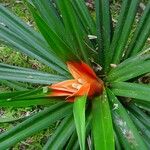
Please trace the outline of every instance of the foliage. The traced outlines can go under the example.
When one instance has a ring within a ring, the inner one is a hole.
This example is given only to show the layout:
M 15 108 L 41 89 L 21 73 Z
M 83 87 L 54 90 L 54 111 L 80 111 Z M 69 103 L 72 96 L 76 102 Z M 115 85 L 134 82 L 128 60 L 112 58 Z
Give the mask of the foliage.
M 39 32 L 26 24 L 20 19 L 14 15 L 2 5 L 0 7 L 0 38 L 1 42 L 37 60 L 52 69 L 54 73 L 46 72 L 28 68 L 21 67 L 0 63 L 0 81 L 14 87 L 17 91 L 6 93 L 0 93 L 0 106 L 7 107 L 22 107 L 44 105 L 45 109 L 35 114 L 23 119 L 19 119 L 21 123 L 0 135 L 0 149 L 6 149 L 34 134 L 49 127 L 52 124 L 58 122 L 58 126 L 45 144 L 43 149 L 57 149 L 61 148 L 70 149 L 89 149 L 93 148 L 97 150 L 102 149 L 137 149 L 145 150 L 150 148 L 149 123 L 150 119 L 148 115 L 150 110 L 150 86 L 143 83 L 139 83 L 139 80 L 146 74 L 150 72 L 150 55 L 149 51 L 143 48 L 150 33 L 150 2 L 148 2 L 146 7 L 134 32 L 132 37 L 130 37 L 139 3 L 139 0 L 129 1 L 131 0 L 123 0 L 118 20 L 115 26 L 113 25 L 110 8 L 109 0 L 104 1 L 100 0 L 95 0 L 96 22 L 92 17 L 83 0 L 79 1 L 65 0 L 60 1 L 58 0 L 51 1 L 47 0 L 25 0 L 25 4 L 27 5 L 31 12 L 38 28 Z M 96 74 L 105 82 L 105 89 L 103 94 L 95 97 L 91 100 L 85 95 L 77 98 L 74 103 L 68 103 L 62 98 L 58 98 L 50 97 L 51 89 L 45 86 L 54 83 L 70 79 L 71 75 L 67 69 L 66 62 L 71 61 L 79 61 L 81 60 L 85 62 L 95 69 Z M 25 83 L 40 84 L 41 86 L 37 88 L 26 88 Z M 11 119 L 9 120 L 0 120 L 2 122 L 16 121 Z

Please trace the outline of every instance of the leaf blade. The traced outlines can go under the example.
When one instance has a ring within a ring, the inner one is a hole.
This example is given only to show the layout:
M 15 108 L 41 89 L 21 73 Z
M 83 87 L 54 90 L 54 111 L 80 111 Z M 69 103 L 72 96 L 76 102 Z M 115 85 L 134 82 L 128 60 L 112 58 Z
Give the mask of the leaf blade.
M 148 2 L 141 18 L 140 17 L 140 22 L 139 20 L 138 25 L 133 37 L 132 36 L 131 42 L 130 42 L 125 54 L 124 59 L 129 57 L 132 56 L 133 56 L 139 52 L 143 50 L 142 49 L 147 39 L 150 34 L 150 2 Z
M 67 43 L 60 38 L 62 37 L 60 37 L 47 25 L 43 19 L 37 12 L 33 6 L 28 2 L 27 4 L 31 11 L 35 21 L 40 31 L 47 42 L 55 54 L 65 62 L 74 59 L 72 60 L 78 59 L 73 50 L 70 46 L 66 44 Z
M 78 97 L 75 101 L 73 107 L 73 111 L 75 124 L 78 137 L 81 150 L 85 150 L 85 112 L 86 102 L 87 96 L 81 96 L 83 97 Z
M 50 85 L 51 83 L 55 83 L 56 82 L 65 80 L 66 78 L 60 75 L 58 75 L 47 73 L 40 71 L 36 71 L 38 70 L 31 69 L 20 67 L 13 66 L 5 64 L 0 63 L 0 79 L 7 80 L 17 81 L 33 83 L 43 84 Z
M 112 89 L 111 89 L 114 93 L 115 95 L 120 96 L 135 98 L 135 100 L 143 102 L 142 101 L 142 100 L 148 102 L 150 101 L 149 96 L 150 98 L 150 86 L 148 85 L 134 83 L 122 82 L 115 82 L 110 85 L 112 85 Z
M 10 131 L 5 132 L 2 134 L 0 136 L 1 149 L 5 149 L 9 148 L 21 140 L 25 139 L 25 138 L 34 134 L 39 131 L 47 128 L 50 124 L 55 122 L 60 119 L 64 118 L 65 116 L 70 115 L 72 111 L 71 110 L 71 105 L 63 105 L 65 104 L 61 102 L 56 104 L 55 104 L 35 115 L 34 115 L 18 125 L 12 129 L 8 130 Z M 52 115 L 52 117 L 49 116 Z
M 55 150 L 59 148 L 61 149 L 61 147 L 62 149 L 71 135 L 75 128 L 73 120 L 73 117 L 71 116 L 68 117 L 64 118 L 62 122 L 61 122 L 59 126 L 55 131 L 52 136 L 48 139 L 47 143 L 44 145 L 43 150 L 47 150 L 52 149 L 50 150 Z
M 137 129 L 130 118 L 128 114 L 122 105 L 118 100 L 113 93 L 113 92 L 108 89 L 107 90 L 107 91 L 109 98 L 112 110 L 114 125 L 115 130 L 116 130 L 122 144 L 125 149 L 146 150 L 147 150 L 147 148 Z M 117 108 L 114 107 L 118 106 L 117 107 Z
M 93 133 L 94 143 L 95 150 L 97 150 L 101 149 L 106 150 L 115 149 L 114 142 L 113 128 L 112 123 L 111 116 L 109 108 L 108 100 L 105 94 L 102 94 L 104 95 L 98 97 L 93 100 L 92 107 L 92 116 L 93 114 L 92 123 L 92 129 Z
M 59 10 L 60 8 L 60 12 L 61 12 L 65 27 L 67 33 L 69 37 L 68 37 L 71 44 L 72 42 L 72 46 L 76 54 L 79 58 L 84 60 L 87 63 L 89 63 L 89 54 L 87 50 L 86 49 L 83 37 L 84 37 L 84 34 L 79 21 L 77 16 L 75 12 L 71 3 L 71 1 L 61 0 L 63 1 L 56 0 L 56 5 L 57 3 Z
M 120 18 L 118 22 L 118 24 L 116 28 L 116 34 L 114 34 L 114 38 L 112 43 L 113 47 L 112 45 L 113 53 L 112 62 L 113 64 L 117 64 L 121 61 L 125 46 L 127 43 L 129 35 L 131 31 L 132 25 L 134 21 L 135 17 L 139 2 L 139 0 L 129 1 L 130 0 L 125 0 L 122 6 L 123 11 L 120 14 Z M 113 43 L 114 42 L 115 40 L 115 43 Z
M 111 27 L 111 19 L 109 7 L 110 6 L 109 1 L 110 0 L 104 0 L 106 1 L 101 0 L 97 0 L 95 1 L 96 13 L 97 34 L 98 40 L 98 44 L 99 50 L 98 48 L 99 60 L 100 64 L 102 64 L 102 67 L 103 65 L 105 71 L 109 64 L 108 60 L 110 55 L 109 56 L 110 51 L 109 47 L 110 47 L 111 36 L 112 32 Z
M 2 42 L 9 46 L 15 48 L 23 53 L 24 53 L 30 56 L 39 60 L 43 63 L 49 66 L 55 70 L 61 73 L 62 72 L 64 72 L 65 68 L 66 68 L 64 64 L 60 61 L 56 55 L 54 55 L 50 49 L 47 43 L 44 39 L 39 33 L 35 31 L 20 19 L 14 15 L 4 7 L 2 6 L 0 6 L 0 22 L 1 20 L 0 29 L 0 35 Z

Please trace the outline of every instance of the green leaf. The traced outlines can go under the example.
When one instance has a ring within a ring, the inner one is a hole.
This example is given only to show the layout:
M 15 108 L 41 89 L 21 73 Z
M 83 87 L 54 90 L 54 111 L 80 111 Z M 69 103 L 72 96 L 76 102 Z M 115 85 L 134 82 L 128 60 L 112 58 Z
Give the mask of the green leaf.
M 3 107 L 24 107 L 36 105 L 42 105 L 53 104 L 55 100 L 56 101 L 58 101 L 61 99 L 53 98 L 52 98 L 47 95 L 51 93 L 50 92 L 48 88 L 49 87 L 45 87 L 43 88 L 35 89 L 23 91 L 12 92 L 8 92 L 0 93 L 0 106 Z
M 114 51 L 116 46 L 117 46 L 117 43 L 119 39 L 122 32 L 123 26 L 124 25 L 127 14 L 131 1 L 129 0 L 124 0 L 122 3 L 120 12 L 119 16 L 115 29 L 112 39 L 111 45 L 112 53 Z M 112 54 L 113 56 L 113 53 Z
M 44 84 L 48 85 L 52 83 L 56 83 L 56 82 L 65 80 L 66 78 L 60 75 L 50 74 L 51 73 L 46 73 L 39 71 L 38 71 L 31 69 L 20 67 L 16 67 L 9 65 L 1 64 L 0 62 L 0 79 L 6 80 L 19 81 L 33 83 Z
M 136 118 L 133 114 L 129 113 L 130 116 L 132 120 L 136 126 L 139 131 L 141 136 L 142 136 L 143 140 L 147 146 L 147 148 L 150 148 L 150 143 L 149 145 L 150 137 L 150 132 L 149 128 L 145 127 L 142 122 L 139 121 L 138 118 Z
M 29 9 L 30 7 L 30 11 L 31 11 L 35 21 L 40 31 L 51 48 L 55 54 L 65 62 L 70 60 L 74 60 L 77 59 L 77 58 L 73 51 L 71 47 L 67 46 L 69 45 L 65 43 L 61 38 L 62 37 L 60 37 L 47 25 L 41 16 L 39 16 L 39 15 L 34 7 L 29 3 L 28 4 Z
M 91 35 L 96 35 L 96 26 L 95 22 L 91 16 L 91 15 L 88 9 L 84 0 L 79 0 L 81 1 L 77 0 L 73 0 L 71 1 L 74 8 L 77 14 L 80 19 L 80 23 L 81 21 L 82 23 L 84 27 L 83 27 L 87 32 L 88 33 Z
M 72 149 L 73 146 L 74 150 L 78 150 L 79 148 L 79 142 L 77 137 L 77 133 L 78 132 L 74 131 L 68 142 L 67 147 L 66 145 L 66 150 L 68 150 Z M 86 136 L 87 138 L 90 133 L 91 129 L 91 121 L 92 117 L 91 113 L 87 115 L 86 124 Z
M 108 62 L 110 54 L 108 53 L 110 53 L 110 49 L 108 48 L 110 48 L 111 36 L 112 31 L 111 30 L 111 20 L 109 6 L 109 0 L 104 0 L 106 1 L 101 0 L 97 0 L 95 1 L 96 13 L 97 29 L 98 43 L 98 47 L 99 47 L 98 51 L 99 55 L 99 60 L 100 64 L 104 67 L 105 70 L 107 68 L 109 64 L 108 63 L 110 62 Z
M 112 39 L 112 43 L 111 41 L 110 49 L 112 50 L 111 57 L 112 60 L 114 54 L 115 48 L 116 48 L 120 37 L 122 33 L 123 28 L 127 14 L 131 1 L 129 0 L 124 0 L 122 3 L 120 12 L 117 24 L 116 25 Z M 110 61 L 111 63 L 111 60 Z
M 135 105 L 134 104 L 130 104 L 128 108 L 131 113 L 137 118 L 139 118 L 137 119 L 150 129 L 150 116 L 149 116 L 140 109 Z
M 150 128 L 148 128 L 136 117 L 130 112 L 129 113 L 129 114 L 132 120 L 136 126 L 138 130 L 139 130 L 142 137 L 148 139 L 146 140 L 150 141 Z
M 26 84 L 21 83 L 13 81 L 1 80 L 0 79 L 0 83 L 1 83 L 11 88 L 19 91 L 23 91 L 27 89 L 31 89 L 31 87 L 30 87 Z M 0 93 L 1 93 L 1 92 L 0 91 Z
M 121 145 L 120 144 L 119 137 L 118 137 L 116 132 L 114 132 L 115 140 L 115 144 L 116 150 L 121 150 Z
M 127 50 L 125 54 L 125 57 L 123 58 L 126 58 L 134 55 L 141 51 L 142 51 L 142 49 L 144 46 L 146 41 L 150 34 L 150 1 L 149 1 L 139 22 L 138 21 L 138 25 L 133 37 L 132 38 Z
M 54 103 L 55 101 L 59 101 L 60 100 L 49 98 L 51 99 L 47 98 L 32 98 L 30 99 L 24 100 L 24 99 L 9 101 L 9 99 L 6 101 L 0 101 L 0 107 L 12 107 L 16 108 L 21 107 L 36 106 L 43 105 L 50 105 Z
M 72 45 L 72 47 L 74 50 L 76 54 L 77 55 L 78 55 L 80 59 L 82 59 L 86 62 L 88 63 L 89 61 L 89 54 L 86 48 L 85 47 L 84 38 L 83 40 L 84 35 L 81 27 L 77 16 L 70 1 L 70 0 L 68 1 L 64 0 L 58 1 L 60 0 L 56 0 L 58 7 L 59 8 L 62 15 L 62 17 L 64 24 L 69 40 Z
M 142 100 L 148 102 L 150 101 L 150 86 L 148 85 L 134 83 L 122 82 L 113 82 L 112 84 L 111 82 L 111 87 L 114 94 L 118 96 L 122 96 L 126 97 L 135 98 L 135 101 L 137 98 L 137 101 L 141 101 L 142 103 Z
M 146 73 L 149 73 L 150 71 L 150 55 L 148 54 L 144 54 L 146 55 L 140 55 L 133 57 L 127 59 L 121 63 L 115 68 L 110 71 L 107 78 L 108 78 L 108 81 L 116 81 L 114 82 L 122 81 L 126 81 L 131 79 L 142 75 Z
M 63 119 L 63 120 L 54 132 L 47 142 L 43 148 L 43 150 L 47 150 L 52 149 L 50 150 L 62 149 L 71 135 L 75 129 L 73 118 L 74 117 L 70 116 Z
M 66 147 L 66 150 L 69 150 L 73 148 L 75 149 L 75 145 L 78 145 L 78 146 L 77 150 L 80 148 L 79 146 L 78 139 L 76 131 L 74 131 L 70 138 Z M 76 144 L 76 143 L 77 143 L 78 144 Z
M 122 6 L 120 13 L 119 19 L 117 24 L 115 30 L 111 45 L 112 55 L 113 53 L 112 62 L 114 64 L 118 64 L 122 58 L 122 57 L 124 50 L 125 47 L 128 41 L 129 35 L 131 31 L 132 27 L 132 25 L 134 21 L 138 6 L 139 2 L 139 0 L 134 0 L 132 1 L 128 0 L 124 0 Z
M 115 131 L 117 132 L 117 135 L 125 150 L 126 149 L 143 150 L 147 150 L 147 148 L 142 138 L 139 134 L 138 130 L 137 129 L 130 118 L 128 114 L 122 105 L 118 100 L 113 93 L 113 92 L 108 89 L 107 90 L 107 91 L 111 106 L 113 119 Z
M 108 101 L 106 93 L 103 93 L 103 95 L 96 97 L 92 102 L 92 128 L 94 143 L 95 150 L 101 150 L 99 149 L 106 150 L 111 150 L 115 149 L 114 140 L 114 136 L 112 122 L 110 110 Z
M 85 126 L 85 112 L 86 102 L 87 96 L 84 96 L 76 98 L 73 106 L 73 111 L 75 124 L 77 133 L 80 146 L 80 148 L 81 150 L 85 150 L 85 131 L 86 133 Z
M 72 112 L 72 105 L 66 104 L 64 102 L 60 102 L 56 104 L 55 104 L 44 110 L 34 115 L 28 119 L 9 130 L 7 132 L 1 133 L 0 137 L 0 141 L 1 149 L 4 150 L 11 147 L 12 146 L 18 142 L 19 142 L 24 139 L 40 131 L 49 127 L 49 125 L 71 114 Z
M 51 29 L 64 40 L 65 40 L 66 36 L 65 38 L 65 29 L 61 18 L 53 4 L 54 3 L 48 0 L 40 1 L 42 0 L 31 0 L 34 5 L 36 9 L 39 13 L 40 15 Z
M 64 74 L 68 73 L 66 72 L 67 70 L 65 64 L 54 54 L 47 43 L 40 34 L 35 31 L 17 17 L 7 10 L 5 7 L 1 6 L 0 7 L 0 23 L 1 21 L 0 28 L 0 40 L 5 43 L 5 44 L 14 48 L 18 50 L 23 53 L 27 54 L 27 55 L 37 59 L 48 66 L 62 74 L 64 73 Z
M 81 37 L 81 41 L 83 41 L 82 43 L 84 47 L 83 49 L 87 51 L 88 53 L 88 57 L 93 58 L 95 62 L 98 62 L 96 47 L 95 42 L 92 41 L 91 37 L 96 37 L 96 26 L 95 22 L 92 17 L 88 9 L 84 0 L 71 0 L 72 5 L 75 11 L 76 16 L 78 20 L 78 23 L 81 29 L 82 31 L 83 29 L 83 35 Z M 81 30 L 79 33 L 81 34 Z M 79 47 L 75 48 L 75 49 L 79 49 L 77 48 Z
M 150 112 L 150 103 L 149 102 L 136 100 L 133 99 L 133 100 L 139 108 L 140 108 L 148 112 Z

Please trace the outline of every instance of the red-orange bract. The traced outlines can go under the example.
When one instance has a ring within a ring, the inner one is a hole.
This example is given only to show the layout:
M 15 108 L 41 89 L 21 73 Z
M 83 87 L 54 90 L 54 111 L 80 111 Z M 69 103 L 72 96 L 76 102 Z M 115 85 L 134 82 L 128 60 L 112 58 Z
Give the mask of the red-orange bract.
M 67 62 L 67 65 L 70 72 L 74 78 L 75 79 L 68 80 L 53 84 L 50 86 L 49 86 L 52 90 L 51 94 L 48 96 L 62 96 L 67 98 L 65 99 L 69 102 L 73 102 L 75 98 L 76 97 L 86 95 L 90 98 L 96 95 L 98 95 L 102 93 L 104 88 L 103 81 L 98 78 L 93 70 L 85 63 L 81 61 L 80 62 L 70 61 L 72 62 Z

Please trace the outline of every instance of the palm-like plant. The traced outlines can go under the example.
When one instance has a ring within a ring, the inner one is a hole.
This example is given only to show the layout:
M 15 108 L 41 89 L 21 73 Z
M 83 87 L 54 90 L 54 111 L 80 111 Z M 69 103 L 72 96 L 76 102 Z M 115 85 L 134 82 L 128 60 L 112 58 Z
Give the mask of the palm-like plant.
M 150 86 L 143 83 L 139 83 L 139 78 L 150 72 L 150 54 L 148 50 L 144 51 L 143 47 L 150 33 L 150 2 L 148 2 L 146 7 L 131 38 L 130 37 L 139 2 L 139 0 L 124 0 L 120 12 L 117 24 L 113 27 L 109 4 L 109 0 L 95 0 L 96 12 L 96 22 L 91 16 L 83 0 L 26 0 L 25 2 L 31 11 L 40 33 L 36 31 L 27 25 L 3 6 L 0 6 L 0 40 L 4 43 L 38 60 L 58 73 L 56 74 L 51 74 L 27 68 L 13 66 L 1 63 L 0 66 L 0 79 L 7 84 L 10 84 L 17 89 L 22 90 L 13 92 L 0 94 L 0 106 L 5 107 L 21 107 L 37 105 L 46 105 L 45 109 L 27 118 L 15 127 L 0 135 L 0 149 L 6 149 L 12 146 L 18 142 L 48 127 L 59 120 L 59 125 L 47 142 L 43 148 L 44 150 L 49 149 L 93 149 L 99 150 L 122 149 L 130 149 L 145 150 L 150 148 L 150 117 L 147 115 L 150 110 Z M 72 79 L 70 72 L 76 77 L 80 75 L 81 79 L 86 81 L 87 85 L 80 83 L 69 88 L 68 81 L 63 85 L 61 81 Z M 17 81 L 42 84 L 44 88 L 26 89 Z M 73 103 L 66 101 L 66 97 L 74 93 Z M 71 70 L 66 67 L 68 63 L 72 65 Z M 71 93 L 72 88 L 74 88 L 73 93 Z M 93 84 L 93 75 L 95 77 Z M 51 85 L 46 88 L 45 85 Z M 90 92 L 91 88 L 95 90 Z M 97 89 L 101 91 L 96 93 Z

